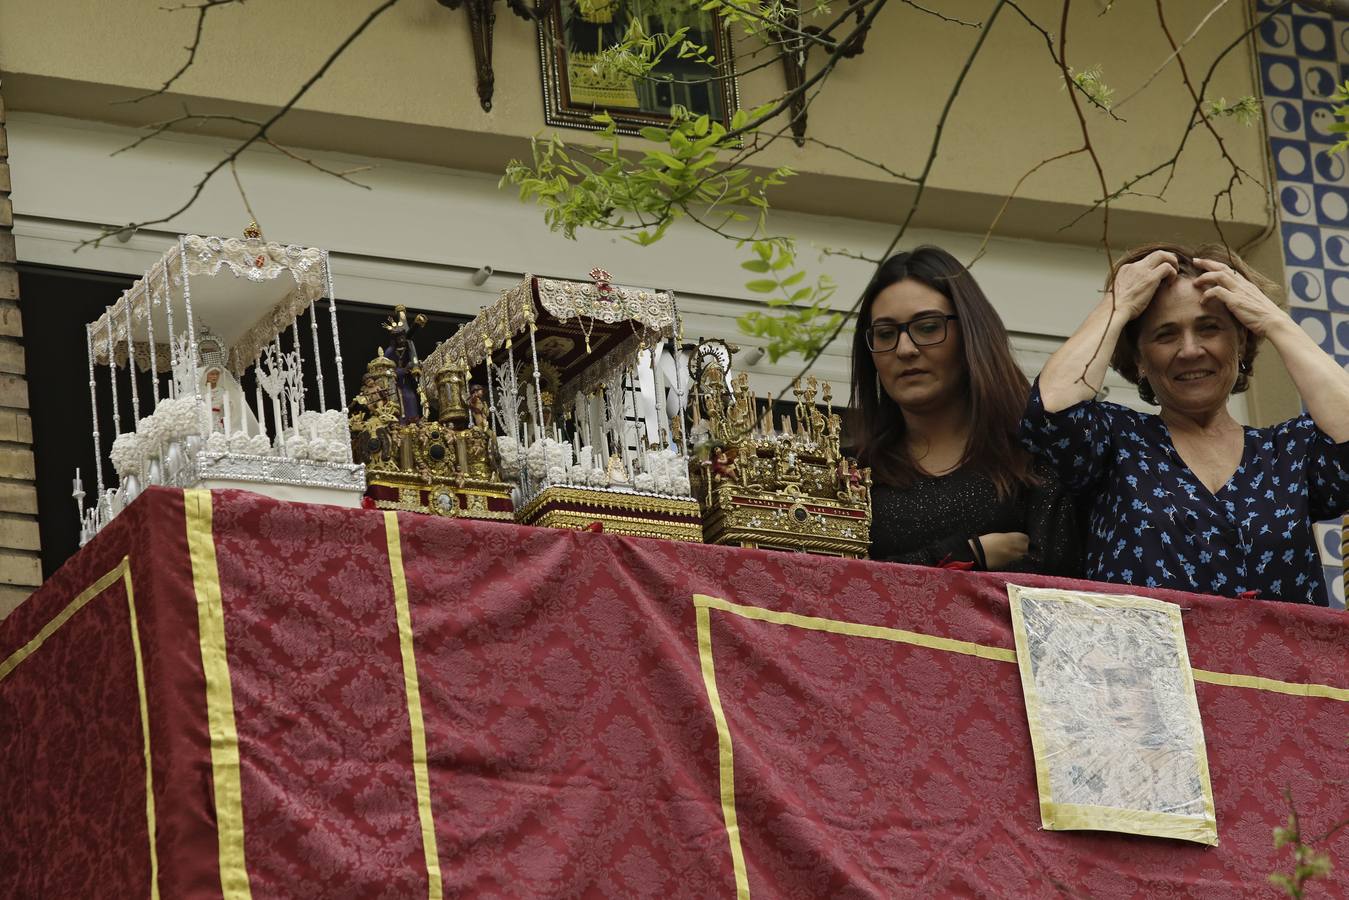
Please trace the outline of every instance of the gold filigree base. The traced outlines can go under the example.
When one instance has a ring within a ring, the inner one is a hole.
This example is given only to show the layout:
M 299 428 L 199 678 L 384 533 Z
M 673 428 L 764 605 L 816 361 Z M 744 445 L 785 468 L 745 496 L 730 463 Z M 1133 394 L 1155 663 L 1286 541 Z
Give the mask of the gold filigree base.
M 462 484 L 455 480 L 434 477 L 427 479 L 392 476 L 385 472 L 370 476 L 366 494 L 378 509 L 410 511 L 448 517 L 493 520 L 513 521 L 515 517 L 510 484 L 466 479 Z
M 871 517 L 869 506 L 855 501 L 831 500 L 779 492 L 758 491 L 737 486 L 722 485 L 714 494 L 712 505 L 705 510 L 703 522 L 704 539 L 707 543 L 788 551 L 799 551 L 852 558 L 866 558 L 869 550 Z
M 694 542 L 701 542 L 703 538 L 699 505 L 693 498 L 682 498 L 582 487 L 554 485 L 543 489 L 517 514 L 517 521 L 523 524 L 574 530 L 587 530 L 598 522 L 606 533 Z

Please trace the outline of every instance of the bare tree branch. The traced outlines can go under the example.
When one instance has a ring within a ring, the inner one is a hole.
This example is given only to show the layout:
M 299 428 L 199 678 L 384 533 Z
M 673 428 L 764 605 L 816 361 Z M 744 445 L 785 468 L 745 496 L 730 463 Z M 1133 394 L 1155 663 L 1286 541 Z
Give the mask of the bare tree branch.
M 973 28 L 981 28 L 981 23 L 967 21 L 954 17 L 950 16 L 924 6 L 912 0 L 901 0 L 902 3 L 926 14 L 930 15 L 947 22 Z
M 126 100 L 114 101 L 118 104 L 137 103 L 166 93 L 172 86 L 193 64 L 202 39 L 204 26 L 208 13 L 218 7 L 237 4 L 242 4 L 245 0 L 204 0 L 197 4 L 185 4 L 175 7 L 161 7 L 162 11 L 173 12 L 191 9 L 196 11 L 198 15 L 192 41 L 185 49 L 188 53 L 188 57 L 177 71 L 173 73 L 160 88 Z
M 1086 147 L 1079 147 L 1044 159 L 1034 165 L 1019 178 L 1003 202 L 984 235 L 979 248 L 965 268 L 971 268 L 981 259 L 986 252 L 987 246 L 1003 215 L 1025 181 L 1045 166 L 1054 162 L 1085 152 Z
M 259 125 L 253 134 L 241 142 L 225 157 L 211 167 L 194 186 L 189 198 L 175 210 L 168 214 L 157 218 L 105 229 L 98 237 L 81 242 L 76 249 L 91 244 L 97 245 L 105 238 L 127 228 L 138 229 L 171 221 L 191 207 L 199 198 L 210 180 L 226 166 L 232 163 L 249 147 L 258 142 L 269 143 L 268 131 L 293 108 L 296 104 L 326 73 L 347 48 L 385 12 L 397 4 L 400 0 L 382 0 L 333 51 L 318 69 L 283 106 L 279 107 L 270 117 Z
M 1134 193 L 1134 186 L 1169 168 L 1168 176 L 1161 189 L 1154 194 L 1144 195 L 1162 199 L 1175 174 L 1176 168 L 1188 142 L 1199 122 L 1199 117 L 1202 113 L 1202 103 L 1194 103 L 1190 119 L 1182 134 L 1176 150 L 1170 157 L 1147 170 L 1126 179 L 1115 191 L 1107 193 L 1096 200 L 1081 213 L 1058 230 L 1063 231 L 1071 228 L 1106 202 Z M 1197 92 L 1200 99 L 1206 95 L 1208 85 L 1222 60 L 1236 48 L 1243 45 L 1249 36 L 1273 16 L 1279 13 L 1293 1 L 1284 0 L 1278 6 L 1257 19 L 1231 42 L 1213 59 Z
M 948 95 L 936 127 L 925 164 L 916 182 L 916 193 L 903 220 L 886 248 L 880 255 L 880 264 L 891 255 L 906 233 L 921 202 L 940 147 L 946 121 L 963 86 L 966 77 L 979 54 L 999 14 L 1010 0 L 999 0 L 981 27 L 979 36 L 964 63 Z M 805 376 L 823 353 L 824 349 L 834 341 L 860 308 L 864 294 L 860 294 L 855 302 L 840 318 L 839 322 L 829 335 L 806 357 L 803 367 L 794 378 L 794 382 Z M 789 391 L 787 386 L 775 397 L 775 402 L 783 399 Z
M 1116 111 L 1143 91 L 1169 66 L 1172 61 L 1177 59 L 1180 53 L 1200 32 L 1205 26 L 1231 0 L 1219 0 L 1216 6 L 1211 9 L 1185 39 L 1177 46 L 1172 41 L 1173 51 L 1149 76 L 1141 85 L 1121 100 L 1112 106 Z
M 1198 116 L 1214 139 L 1223 157 L 1231 167 L 1232 171 L 1226 187 L 1215 195 L 1211 211 L 1211 218 L 1215 228 L 1225 247 L 1229 244 L 1218 217 L 1218 206 L 1224 194 L 1228 197 L 1230 211 L 1234 212 L 1233 203 L 1233 188 L 1241 182 L 1241 176 L 1245 175 L 1263 186 L 1263 182 L 1248 172 L 1231 157 L 1222 138 L 1217 132 L 1203 108 L 1203 98 L 1196 90 L 1191 81 L 1184 61 L 1166 22 L 1162 0 L 1155 0 L 1160 27 L 1174 51 L 1183 81 L 1194 103 Z
M 236 162 L 231 160 L 230 165 L 230 170 L 244 206 L 252 223 L 260 225 L 260 221 L 253 209 L 243 186 L 237 170 Z

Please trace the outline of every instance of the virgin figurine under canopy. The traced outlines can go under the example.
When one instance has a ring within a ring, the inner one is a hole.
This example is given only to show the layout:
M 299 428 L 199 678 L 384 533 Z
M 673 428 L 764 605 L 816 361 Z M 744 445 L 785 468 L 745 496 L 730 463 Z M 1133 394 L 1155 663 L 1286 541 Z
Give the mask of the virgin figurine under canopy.
M 223 342 L 203 327 L 198 343 L 197 392 L 210 410 L 210 428 L 212 432 L 221 431 L 231 435 L 241 433 L 256 435 L 261 433 L 259 422 L 248 404 L 241 386 L 225 364 L 227 356 Z

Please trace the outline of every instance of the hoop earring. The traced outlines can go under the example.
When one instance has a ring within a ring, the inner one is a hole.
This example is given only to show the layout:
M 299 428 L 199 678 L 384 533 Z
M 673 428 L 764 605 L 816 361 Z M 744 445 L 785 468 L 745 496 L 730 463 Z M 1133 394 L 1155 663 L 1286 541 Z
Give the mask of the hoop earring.
M 1240 374 L 1245 375 L 1250 375 L 1253 368 L 1251 361 L 1246 359 L 1243 359 L 1239 361 L 1238 369 Z
M 1147 379 L 1144 377 L 1138 381 L 1137 388 L 1140 399 L 1151 405 L 1157 405 L 1155 393 Z

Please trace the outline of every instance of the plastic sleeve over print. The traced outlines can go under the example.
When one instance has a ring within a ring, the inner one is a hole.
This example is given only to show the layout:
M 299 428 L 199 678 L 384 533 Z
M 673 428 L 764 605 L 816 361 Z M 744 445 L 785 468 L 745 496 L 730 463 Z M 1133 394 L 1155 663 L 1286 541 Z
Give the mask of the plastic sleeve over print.
M 1209 844 L 1217 843 L 1216 822 L 1201 721 L 1178 606 L 1150 599 L 1009 586 L 1018 660 L 1034 752 L 1043 826 L 1052 830 L 1090 829 L 1169 837 Z

